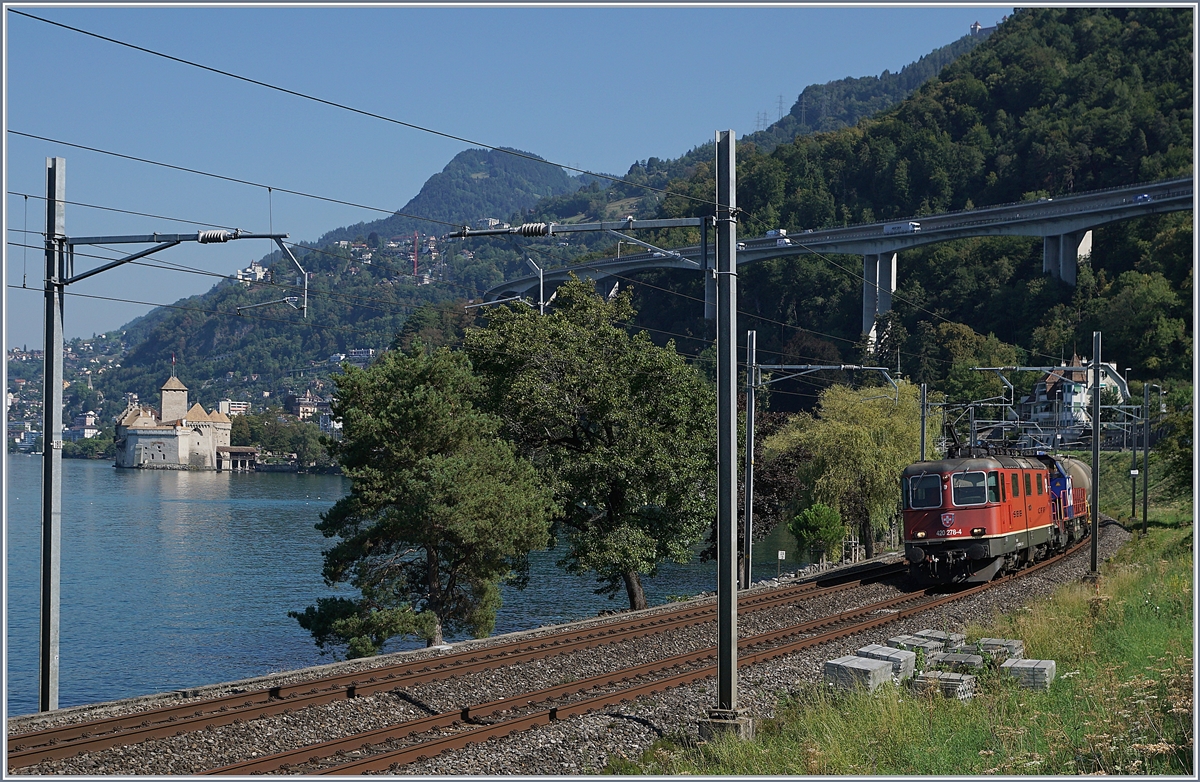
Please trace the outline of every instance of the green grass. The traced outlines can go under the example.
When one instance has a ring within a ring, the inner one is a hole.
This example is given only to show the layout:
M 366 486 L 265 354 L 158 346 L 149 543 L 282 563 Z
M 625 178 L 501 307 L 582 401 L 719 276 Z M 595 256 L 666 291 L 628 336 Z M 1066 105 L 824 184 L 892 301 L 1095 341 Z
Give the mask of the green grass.
M 1100 452 L 1099 488 L 1100 507 L 1102 512 L 1125 523 L 1130 519 L 1132 508 L 1132 479 L 1129 472 L 1132 467 L 1132 455 L 1130 451 L 1118 452 Z M 1151 450 L 1149 491 L 1150 497 L 1150 523 L 1177 525 L 1191 519 L 1192 511 L 1191 497 L 1172 498 L 1167 496 L 1166 485 L 1163 479 L 1165 470 L 1157 454 Z M 1143 479 L 1140 473 L 1137 477 L 1137 502 L 1136 506 L 1137 522 L 1140 526 L 1143 503 L 1142 496 Z M 1091 452 L 1067 452 L 1086 464 L 1091 465 Z M 1143 465 L 1143 458 L 1139 449 L 1136 468 L 1141 472 Z
M 762 721 L 753 742 L 726 737 L 697 745 L 677 738 L 660 741 L 638 760 L 610 763 L 606 773 L 735 775 L 852 774 L 859 775 L 1192 774 L 1193 675 L 1192 646 L 1193 539 L 1189 516 L 1185 525 L 1152 524 L 1148 537 L 1131 540 L 1104 568 L 1096 582 L 1067 584 L 1045 600 L 1004 615 L 991 625 L 967 627 L 968 641 L 987 636 L 1024 639 L 1027 657 L 1056 660 L 1057 677 L 1048 691 L 1022 690 L 1007 676 L 993 671 L 981 675 L 975 699 L 965 703 L 888 686 L 872 694 L 835 692 L 815 683 L 796 684 L 780 703 L 775 719 Z

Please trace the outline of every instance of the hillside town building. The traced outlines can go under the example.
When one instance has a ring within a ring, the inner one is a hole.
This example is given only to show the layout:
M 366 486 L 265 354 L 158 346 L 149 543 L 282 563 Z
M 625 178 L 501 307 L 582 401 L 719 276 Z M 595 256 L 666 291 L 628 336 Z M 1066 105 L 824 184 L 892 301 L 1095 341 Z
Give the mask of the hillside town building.
M 251 412 L 251 403 L 247 401 L 237 401 L 229 399 L 223 399 L 218 402 L 218 411 L 223 414 L 231 417 L 238 415 L 249 415 Z
M 231 422 L 228 416 L 215 410 L 207 412 L 197 403 L 188 406 L 188 390 L 177 377 L 171 376 L 161 388 L 161 407 L 159 411 L 141 404 L 134 396 L 116 421 L 116 466 L 128 468 L 186 470 L 210 470 L 231 469 L 230 442 Z M 239 452 L 237 460 L 245 464 L 248 456 Z
M 1091 432 L 1093 395 L 1095 390 L 1094 375 L 1091 362 L 1074 355 L 1070 366 L 1046 372 L 1036 383 L 1031 393 L 1020 398 L 1013 415 L 1021 424 L 1022 431 L 1040 441 L 1049 440 L 1057 444 L 1063 441 L 1075 441 Z M 1130 393 L 1126 382 L 1113 364 L 1101 362 L 1100 390 L 1111 389 L 1117 393 L 1120 405 L 1130 404 Z M 1073 367 L 1084 367 L 1082 371 Z

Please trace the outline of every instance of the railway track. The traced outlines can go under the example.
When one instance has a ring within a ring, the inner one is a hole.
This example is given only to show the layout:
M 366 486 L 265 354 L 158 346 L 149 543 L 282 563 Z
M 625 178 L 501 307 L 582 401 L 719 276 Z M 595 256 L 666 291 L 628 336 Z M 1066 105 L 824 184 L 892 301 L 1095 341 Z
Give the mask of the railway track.
M 11 770 L 51 760 L 262 718 L 335 701 L 486 671 L 581 650 L 667 632 L 711 620 L 717 608 L 713 605 L 689 605 L 678 609 L 582 629 L 566 630 L 529 640 L 515 641 L 481 649 L 451 653 L 414 663 L 403 663 L 150 710 L 135 714 L 108 718 L 8 736 L 8 766 Z M 829 574 L 786 588 L 750 593 L 739 598 L 739 613 L 751 613 L 852 588 L 902 572 L 905 566 L 897 563 L 879 563 L 851 572 Z M 457 719 L 468 719 L 468 709 L 456 713 Z
M 386 771 L 445 752 L 655 694 L 674 687 L 685 686 L 716 675 L 716 647 L 709 648 L 527 694 L 407 721 L 380 729 L 224 766 L 204 773 L 215 775 L 238 775 L 288 772 L 316 775 L 349 775 Z M 1087 539 L 1064 553 L 996 581 L 941 596 L 931 591 L 902 595 L 804 623 L 739 640 L 738 667 L 749 666 L 866 631 L 967 597 L 1055 564 L 1085 545 Z

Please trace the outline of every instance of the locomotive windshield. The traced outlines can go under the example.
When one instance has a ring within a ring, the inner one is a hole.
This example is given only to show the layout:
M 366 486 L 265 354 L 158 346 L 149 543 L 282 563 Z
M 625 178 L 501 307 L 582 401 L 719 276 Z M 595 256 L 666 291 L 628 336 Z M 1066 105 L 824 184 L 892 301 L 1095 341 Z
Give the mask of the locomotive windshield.
M 984 472 L 953 473 L 951 480 L 953 501 L 956 506 L 982 504 L 987 501 L 986 476 Z
M 935 475 L 923 475 L 910 478 L 909 485 L 909 507 L 915 509 L 937 508 L 941 506 L 941 476 Z

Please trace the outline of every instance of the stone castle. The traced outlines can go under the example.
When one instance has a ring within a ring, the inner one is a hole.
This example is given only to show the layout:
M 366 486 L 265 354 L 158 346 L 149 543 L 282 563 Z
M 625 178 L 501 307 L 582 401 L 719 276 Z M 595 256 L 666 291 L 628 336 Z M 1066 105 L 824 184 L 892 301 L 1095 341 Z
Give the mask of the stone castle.
M 197 402 L 188 408 L 188 389 L 173 374 L 161 388 L 161 412 L 141 405 L 134 396 L 116 421 L 116 466 L 126 468 L 184 470 L 208 470 L 229 469 L 231 420 L 225 414 L 215 411 L 206 412 Z

